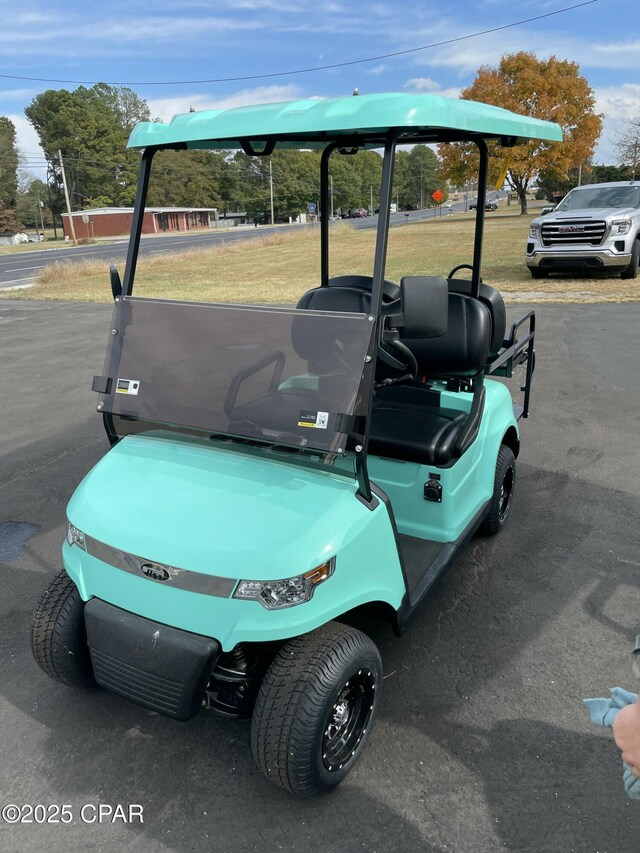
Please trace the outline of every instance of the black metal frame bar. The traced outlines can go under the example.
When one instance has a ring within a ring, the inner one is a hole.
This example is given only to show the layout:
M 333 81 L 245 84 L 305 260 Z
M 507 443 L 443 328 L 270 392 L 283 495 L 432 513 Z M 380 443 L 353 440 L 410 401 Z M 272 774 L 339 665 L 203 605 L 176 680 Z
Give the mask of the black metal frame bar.
M 504 340 L 504 348 L 492 362 L 485 367 L 485 374 L 503 376 L 507 378 L 512 378 L 514 368 L 522 364 L 526 365 L 525 383 L 521 389 L 524 393 L 523 405 L 521 417 L 527 418 L 529 413 L 529 404 L 533 373 L 535 366 L 535 314 L 534 310 L 529 310 L 515 321 L 512 324 L 509 337 Z M 529 326 L 524 337 L 518 340 L 518 330 L 528 322 Z
M 329 218 L 328 214 L 330 202 L 329 201 L 329 159 L 334 150 L 341 147 L 341 143 L 335 142 L 328 145 L 322 152 L 320 166 L 320 217 L 321 233 L 320 237 L 321 245 L 321 286 L 328 286 L 329 274 Z
M 474 140 L 478 148 L 480 157 L 478 184 L 476 217 L 474 239 L 474 250 L 472 268 L 472 276 L 471 297 L 478 299 L 481 280 L 481 271 L 486 194 L 488 169 L 488 149 L 483 139 Z
M 129 296 L 132 292 L 139 250 L 140 241 L 145 209 L 145 205 L 153 157 L 158 149 L 153 147 L 144 149 L 139 167 L 138 182 L 135 200 L 131 234 L 128 249 L 122 291 L 122 296 Z

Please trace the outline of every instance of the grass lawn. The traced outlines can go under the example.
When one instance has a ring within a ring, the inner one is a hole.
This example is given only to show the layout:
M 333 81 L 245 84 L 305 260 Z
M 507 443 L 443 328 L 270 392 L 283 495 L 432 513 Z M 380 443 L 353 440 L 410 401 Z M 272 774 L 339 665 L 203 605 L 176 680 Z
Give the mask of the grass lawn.
M 137 295 L 205 301 L 271 303 L 294 303 L 303 292 L 319 283 L 319 227 L 272 234 L 264 237 L 211 248 L 141 259 L 138 264 L 135 291 Z M 483 279 L 502 291 L 507 301 L 557 301 L 570 302 L 631 301 L 640 298 L 639 281 L 622 281 L 619 277 L 571 278 L 566 276 L 534 281 L 525 265 L 524 252 L 530 219 L 506 210 L 487 214 L 483 260 Z M 457 214 L 452 216 L 401 225 L 390 230 L 386 276 L 397 282 L 403 275 L 422 274 L 446 275 L 453 266 L 472 261 L 474 215 Z M 105 262 L 86 261 L 78 263 L 55 263 L 42 270 L 33 288 L 0 295 L 13 298 L 95 301 L 112 301 Z M 331 230 L 330 274 L 372 274 L 376 230 L 357 230 L 344 223 L 336 223 Z

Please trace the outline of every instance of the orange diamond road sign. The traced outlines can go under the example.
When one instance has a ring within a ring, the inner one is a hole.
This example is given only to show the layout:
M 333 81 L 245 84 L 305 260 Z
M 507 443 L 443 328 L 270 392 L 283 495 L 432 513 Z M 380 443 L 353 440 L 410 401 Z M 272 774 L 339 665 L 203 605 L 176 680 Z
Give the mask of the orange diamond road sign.
M 444 193 L 439 189 L 437 189 L 433 192 L 432 197 L 436 202 L 436 203 L 440 203 L 444 197 Z

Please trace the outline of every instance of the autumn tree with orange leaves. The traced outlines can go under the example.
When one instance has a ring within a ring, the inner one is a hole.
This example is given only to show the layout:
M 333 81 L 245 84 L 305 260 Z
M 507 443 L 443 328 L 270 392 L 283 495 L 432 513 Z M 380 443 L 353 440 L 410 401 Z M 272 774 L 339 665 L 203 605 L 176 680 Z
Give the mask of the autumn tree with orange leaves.
M 533 53 L 519 52 L 503 56 L 498 68 L 481 67 L 471 85 L 461 91 L 460 98 L 491 104 L 521 114 L 558 123 L 563 131 L 563 142 L 533 140 L 509 149 L 502 149 L 498 143 L 490 143 L 490 183 L 495 183 L 507 165 L 506 180 L 511 189 L 517 193 L 523 216 L 527 213 L 526 191 L 539 172 L 556 175 L 560 179 L 567 179 L 569 170 L 589 162 L 601 131 L 602 117 L 594 112 L 595 96 L 586 78 L 580 74 L 578 64 L 553 57 L 540 60 Z M 452 143 L 438 146 L 444 173 L 452 183 L 460 185 L 477 173 L 478 161 L 477 149 L 472 144 Z

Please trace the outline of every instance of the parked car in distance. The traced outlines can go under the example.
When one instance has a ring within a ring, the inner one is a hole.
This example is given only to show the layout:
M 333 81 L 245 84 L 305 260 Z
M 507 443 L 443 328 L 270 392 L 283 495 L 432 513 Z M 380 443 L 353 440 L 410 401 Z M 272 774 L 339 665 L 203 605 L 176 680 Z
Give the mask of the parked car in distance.
M 526 247 L 526 263 L 533 278 L 543 278 L 554 272 L 568 272 L 573 273 L 606 271 L 619 273 L 622 279 L 637 279 L 640 263 L 640 180 L 586 185 L 572 189 L 554 209 L 532 221 Z
M 487 201 L 484 206 L 485 211 L 494 211 L 498 209 L 498 203 L 491 201 Z M 477 199 L 469 203 L 469 210 L 476 210 L 478 205 L 477 204 Z
M 364 218 L 370 215 L 367 209 L 361 208 L 357 208 L 352 211 L 352 218 Z

